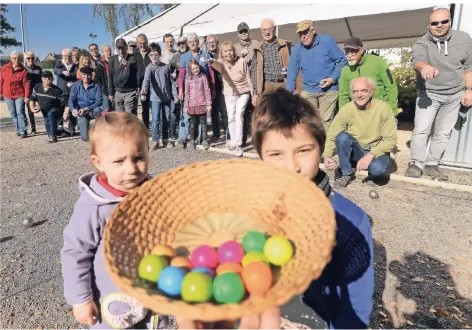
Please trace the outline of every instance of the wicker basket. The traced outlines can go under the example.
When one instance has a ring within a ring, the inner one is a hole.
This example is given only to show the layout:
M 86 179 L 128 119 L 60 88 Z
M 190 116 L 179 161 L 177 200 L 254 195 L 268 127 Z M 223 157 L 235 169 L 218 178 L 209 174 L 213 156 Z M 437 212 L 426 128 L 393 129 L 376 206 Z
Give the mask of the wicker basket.
M 304 292 L 312 280 L 318 278 L 331 257 L 331 252 L 335 242 L 335 216 L 329 201 L 314 184 L 302 176 L 284 168 L 274 166 L 259 160 L 232 159 L 194 163 L 182 166 L 159 175 L 131 193 L 118 206 L 105 227 L 104 238 L 104 249 L 105 263 L 113 281 L 125 292 L 156 313 L 173 315 L 204 321 L 233 320 L 260 312 L 271 306 L 280 306 L 288 302 L 293 296 Z M 203 243 L 217 246 L 229 239 L 239 239 L 249 228 L 283 235 L 292 241 L 295 247 L 294 257 L 289 263 L 281 268 L 274 285 L 264 296 L 252 296 L 238 304 L 217 305 L 212 303 L 188 304 L 181 300 L 174 300 L 158 294 L 136 284 L 137 266 L 142 256 L 147 255 L 157 243 L 173 245 L 181 253 Z

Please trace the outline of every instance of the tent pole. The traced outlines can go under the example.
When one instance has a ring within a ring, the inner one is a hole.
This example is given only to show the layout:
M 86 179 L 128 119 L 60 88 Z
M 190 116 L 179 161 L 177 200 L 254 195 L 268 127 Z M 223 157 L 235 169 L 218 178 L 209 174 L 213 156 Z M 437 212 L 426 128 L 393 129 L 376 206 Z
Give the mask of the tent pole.
M 348 30 L 349 34 L 352 39 L 353 36 L 352 31 L 348 21 L 347 17 L 345 17 L 344 20 Z

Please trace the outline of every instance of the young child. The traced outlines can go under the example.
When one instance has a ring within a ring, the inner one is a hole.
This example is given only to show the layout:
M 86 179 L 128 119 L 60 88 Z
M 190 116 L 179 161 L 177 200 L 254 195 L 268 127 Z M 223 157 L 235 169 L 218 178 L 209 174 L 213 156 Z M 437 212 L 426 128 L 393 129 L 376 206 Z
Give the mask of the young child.
M 67 303 L 73 306 L 73 314 L 77 322 L 97 328 L 120 328 L 137 327 L 148 322 L 151 317 L 149 312 L 134 299 L 124 294 L 111 280 L 104 266 L 102 237 L 105 224 L 121 199 L 148 179 L 149 149 L 148 141 L 149 135 L 144 125 L 136 116 L 123 112 L 111 112 L 97 119 L 90 129 L 91 161 L 98 172 L 87 173 L 79 178 L 80 195 L 69 223 L 64 230 L 64 245 L 61 251 L 64 285 L 64 293 Z M 160 318 L 159 326 L 169 327 L 168 318 Z
M 66 98 L 61 89 L 52 83 L 53 79 L 53 75 L 51 71 L 43 71 L 42 76 L 42 83 L 38 83 L 34 86 L 29 105 L 34 113 L 41 111 L 44 119 L 44 123 L 49 142 L 53 143 L 57 142 L 57 131 L 58 121 L 61 116 L 61 108 L 66 105 Z
M 209 149 L 209 144 L 207 140 L 207 132 L 206 117 L 211 115 L 211 109 L 212 101 L 210 88 L 207 77 L 200 72 L 200 65 L 196 60 L 192 59 L 188 62 L 189 77 L 185 82 L 185 89 L 184 112 L 190 116 L 190 125 L 189 130 L 191 150 L 196 148 L 196 139 L 198 126 L 200 123 L 202 135 L 202 145 L 205 150 Z
M 332 253 L 332 260 L 326 267 L 319 279 L 313 282 L 303 295 L 302 300 L 327 322 L 330 328 L 367 328 L 372 309 L 374 281 L 373 260 L 373 243 L 370 223 L 367 214 L 354 203 L 332 190 L 327 174 L 319 169 L 320 156 L 323 152 L 326 138 L 322 120 L 311 104 L 306 100 L 284 89 L 280 88 L 273 92 L 263 94 L 253 114 L 252 139 L 254 146 L 262 160 L 289 168 L 311 180 L 321 189 L 331 201 L 336 217 L 337 228 L 336 237 L 336 245 Z
M 146 68 L 141 94 L 145 96 L 150 89 L 150 97 L 152 113 L 151 129 L 153 142 L 155 143 L 153 149 L 158 149 L 161 143 L 163 147 L 173 147 L 172 143 L 168 143 L 171 106 L 171 99 L 178 100 L 178 95 L 176 87 L 172 82 L 171 77 L 171 73 L 175 70 L 177 66 L 176 62 L 172 60 L 166 65 L 160 61 L 161 52 L 160 45 L 151 42 L 149 55 L 151 62 Z M 162 111 L 162 132 L 160 132 L 160 125 L 161 109 Z M 161 136 L 162 138 L 160 143 Z

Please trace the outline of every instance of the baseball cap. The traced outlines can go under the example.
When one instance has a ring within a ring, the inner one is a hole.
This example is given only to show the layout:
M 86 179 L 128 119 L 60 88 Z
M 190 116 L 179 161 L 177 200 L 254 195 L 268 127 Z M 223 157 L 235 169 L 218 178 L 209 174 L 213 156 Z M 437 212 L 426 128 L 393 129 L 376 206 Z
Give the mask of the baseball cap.
M 184 36 L 180 36 L 178 39 L 177 43 L 185 43 L 187 42 L 187 38 Z
M 53 75 L 51 71 L 49 71 L 45 70 L 44 72 L 43 70 L 42 77 L 45 78 L 51 78 L 52 80 L 53 76 Z
M 117 47 L 115 48 L 127 47 L 127 44 L 125 40 L 121 38 L 117 40 L 115 46 Z
M 237 30 L 238 32 L 245 29 L 248 30 L 249 30 L 249 27 L 247 23 L 243 22 L 241 23 L 237 26 Z
M 360 38 L 352 37 L 350 38 L 348 38 L 344 43 L 344 47 L 342 48 L 360 49 L 363 47 L 363 43 L 361 39 Z
M 135 41 L 129 41 L 128 43 L 128 47 L 136 47 L 137 45 Z
M 298 33 L 306 30 L 312 26 L 313 22 L 310 20 L 304 20 L 297 24 L 296 29 L 296 33 Z
M 82 67 L 81 69 L 80 67 L 80 72 L 83 74 L 92 74 L 94 71 L 94 69 L 90 67 Z

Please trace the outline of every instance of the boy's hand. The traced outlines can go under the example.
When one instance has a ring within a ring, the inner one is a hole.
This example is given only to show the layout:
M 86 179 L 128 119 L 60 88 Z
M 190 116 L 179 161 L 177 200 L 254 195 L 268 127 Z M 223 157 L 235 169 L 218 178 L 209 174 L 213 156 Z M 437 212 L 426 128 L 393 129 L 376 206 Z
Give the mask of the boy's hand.
M 332 158 L 328 157 L 324 157 L 324 163 L 325 169 L 330 170 L 331 170 L 335 169 L 337 165 L 336 162 Z
M 73 314 L 75 318 L 75 320 L 79 323 L 91 326 L 95 324 L 96 324 L 99 314 L 98 308 L 93 300 L 91 300 L 91 301 L 83 305 L 81 305 L 73 306 Z

